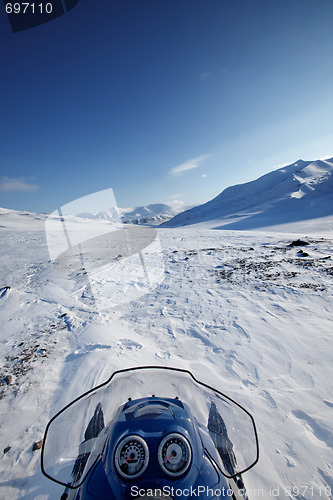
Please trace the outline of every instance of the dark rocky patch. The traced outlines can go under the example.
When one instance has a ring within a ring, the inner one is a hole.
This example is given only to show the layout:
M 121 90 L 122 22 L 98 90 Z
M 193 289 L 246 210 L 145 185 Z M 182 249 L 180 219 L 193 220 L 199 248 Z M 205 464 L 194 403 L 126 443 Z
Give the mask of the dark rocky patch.
M 296 257 L 290 258 L 283 258 L 280 260 L 275 260 L 275 251 L 265 257 L 258 257 L 257 260 L 251 257 L 245 258 L 236 258 L 216 267 L 211 270 L 211 275 L 216 277 L 217 282 L 224 281 L 237 286 L 250 286 L 262 291 L 266 290 L 270 286 L 286 286 L 304 290 L 324 291 L 328 292 L 329 288 L 323 280 L 325 274 L 333 277 L 333 266 L 328 266 L 329 260 L 321 258 L 312 258 L 307 253 L 300 249 Z
M 8 374 L 10 375 L 6 375 L 3 380 L 4 380 L 4 381 L 7 385 L 11 385 L 12 381 L 12 375 Z
M 326 289 L 326 287 L 322 285 L 318 285 L 313 283 L 300 283 L 302 284 L 294 285 L 296 284 L 291 284 L 291 286 L 292 286 L 303 289 L 309 289 L 317 291 L 325 291 Z
M 0 367 L 0 400 L 4 397 L 10 386 L 14 391 L 17 391 L 20 384 L 20 378 L 27 374 L 32 369 L 35 362 L 40 359 L 44 358 L 48 356 L 48 350 L 44 348 L 40 349 L 40 344 L 36 344 L 28 347 L 22 341 L 19 346 L 22 349 L 17 349 L 16 355 L 9 355 L 5 356 L 6 362 L 2 369 Z M 8 389 L 5 389 L 7 385 Z
M 300 246 L 304 246 L 309 245 L 309 243 L 303 240 L 299 239 L 297 240 L 295 240 L 287 246 L 291 247 Z
M 308 257 L 309 255 L 308 253 L 303 251 L 304 250 L 299 250 L 297 254 L 302 257 Z
M 333 276 L 333 267 L 328 267 L 330 268 L 325 268 L 326 275 L 327 274 L 331 276 Z
M 32 449 L 33 451 L 38 450 L 42 448 L 43 440 L 42 438 L 41 440 L 34 443 L 32 447 Z

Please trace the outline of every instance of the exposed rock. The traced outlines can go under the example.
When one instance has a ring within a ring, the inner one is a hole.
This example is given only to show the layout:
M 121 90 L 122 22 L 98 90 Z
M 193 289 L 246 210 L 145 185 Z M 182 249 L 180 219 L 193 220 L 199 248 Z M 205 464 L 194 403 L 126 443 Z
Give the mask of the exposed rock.
M 11 385 L 12 381 L 12 375 L 8 374 L 10 375 L 6 375 L 3 380 L 4 380 L 4 381 L 7 385 Z
M 302 257 L 308 257 L 309 255 L 308 253 L 303 251 L 304 250 L 299 250 L 297 254 Z
M 41 440 L 34 443 L 32 449 L 33 451 L 41 449 L 43 443 L 43 439 L 41 439 Z
M 4 447 L 3 453 L 5 454 L 12 448 L 9 446 L 5 448 Z
M 297 239 L 299 240 L 294 240 L 291 244 L 287 245 L 290 247 L 299 246 L 304 246 L 309 245 L 309 243 L 303 240 Z

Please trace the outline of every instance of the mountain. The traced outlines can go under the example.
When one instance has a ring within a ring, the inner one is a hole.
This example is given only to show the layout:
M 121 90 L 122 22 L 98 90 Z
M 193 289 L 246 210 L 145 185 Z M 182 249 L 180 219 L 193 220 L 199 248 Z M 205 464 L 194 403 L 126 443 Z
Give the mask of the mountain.
M 333 158 L 324 160 L 308 161 L 299 160 L 294 163 L 271 172 L 253 181 L 229 187 L 213 199 L 206 203 L 181 213 L 162 225 L 162 227 L 175 227 L 200 224 L 217 229 L 234 229 L 245 230 L 291 223 L 333 215 Z
M 133 209 L 121 209 L 121 215 L 123 222 L 127 223 L 142 224 L 159 224 L 173 217 L 180 211 L 166 204 L 160 204 L 152 204 L 145 206 L 140 206 Z
M 83 213 L 77 214 L 77 217 L 83 218 L 94 219 L 114 220 L 121 218 L 123 223 L 157 225 L 169 220 L 177 214 L 179 213 L 179 210 L 172 207 L 166 204 L 153 204 L 131 208 L 113 208 L 97 213 Z

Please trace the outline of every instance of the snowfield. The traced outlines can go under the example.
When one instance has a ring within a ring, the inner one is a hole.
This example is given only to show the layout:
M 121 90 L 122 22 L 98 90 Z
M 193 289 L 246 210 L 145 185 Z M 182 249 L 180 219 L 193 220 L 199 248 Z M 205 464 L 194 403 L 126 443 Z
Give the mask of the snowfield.
M 107 379 L 115 369 L 149 364 L 187 368 L 200 380 L 212 385 L 234 398 L 252 413 L 257 423 L 260 446 L 260 462 L 243 477 L 251 500 L 271 498 L 303 500 L 333 499 L 332 454 L 333 445 L 332 416 L 332 381 L 333 289 L 332 218 L 326 218 L 328 231 L 316 230 L 316 220 L 302 223 L 301 231 L 284 227 L 284 232 L 214 230 L 205 228 L 158 229 L 164 267 L 164 280 L 149 293 L 113 308 L 95 308 L 83 286 L 73 293 L 74 273 L 70 275 L 57 271 L 50 260 L 44 228 L 45 216 L 0 209 L 0 317 L 1 321 L 0 382 L 0 499 L 57 500 L 64 490 L 42 476 L 40 469 L 40 450 L 33 450 L 33 444 L 41 440 L 49 418 L 76 396 Z M 289 246 L 298 239 L 305 241 L 309 245 Z

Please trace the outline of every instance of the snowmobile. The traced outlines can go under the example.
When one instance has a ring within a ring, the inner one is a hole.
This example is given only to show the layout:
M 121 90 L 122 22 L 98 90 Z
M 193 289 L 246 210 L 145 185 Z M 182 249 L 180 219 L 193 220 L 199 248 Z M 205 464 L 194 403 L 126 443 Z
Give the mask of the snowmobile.
M 85 393 L 73 401 L 54 416 L 47 425 L 43 442 L 41 464 L 43 475 L 65 487 L 61 500 L 91 500 L 165 499 L 170 500 L 191 498 L 249 500 L 243 480 L 241 475 L 256 464 L 259 457 L 258 438 L 254 420 L 250 413 L 235 401 L 216 389 L 198 380 L 188 370 L 159 366 L 143 366 L 115 371 L 108 381 Z

